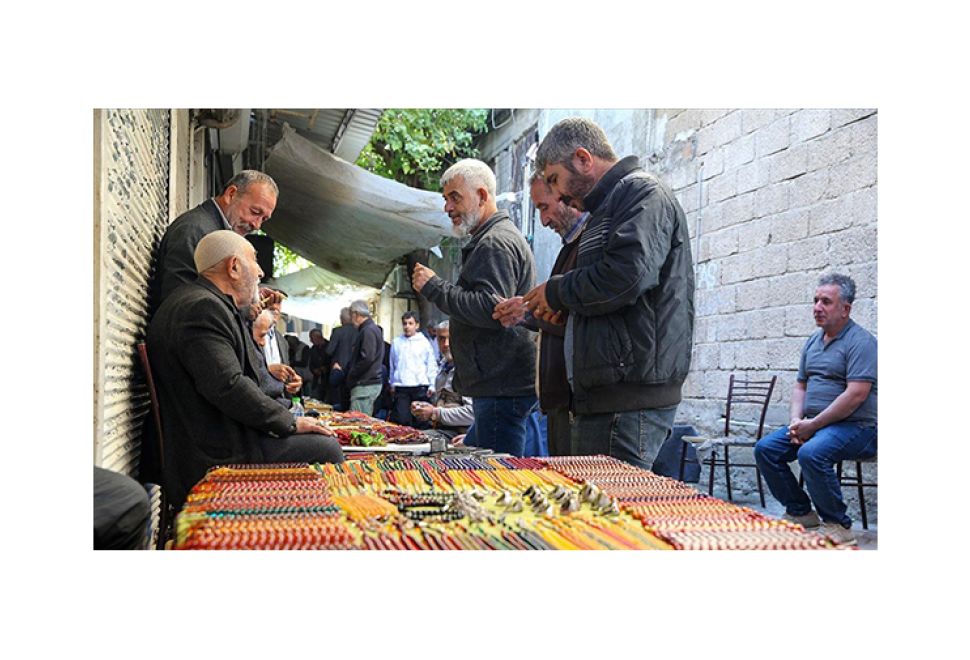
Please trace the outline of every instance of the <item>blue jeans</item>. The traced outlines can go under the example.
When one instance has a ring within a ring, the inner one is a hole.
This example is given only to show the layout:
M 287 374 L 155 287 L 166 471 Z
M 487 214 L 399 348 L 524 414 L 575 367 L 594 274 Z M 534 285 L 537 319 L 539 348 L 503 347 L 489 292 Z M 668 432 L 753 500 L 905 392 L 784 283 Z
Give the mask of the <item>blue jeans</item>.
M 519 457 L 523 456 L 526 437 L 526 422 L 538 398 L 533 394 L 519 397 L 473 397 L 474 424 L 469 429 L 464 442 L 467 445 L 491 449 L 497 453 L 506 453 Z
M 572 455 L 608 455 L 646 470 L 650 470 L 663 444 L 671 432 L 678 405 L 668 407 L 597 414 L 576 415 L 572 428 Z
M 808 514 L 814 505 L 819 517 L 826 522 L 838 523 L 845 527 L 851 527 L 852 520 L 846 513 L 847 508 L 843 500 L 834 465 L 839 461 L 869 458 L 877 454 L 877 427 L 864 426 L 851 422 L 841 422 L 819 429 L 804 445 L 793 445 L 787 437 L 788 427 L 782 427 L 760 440 L 754 448 L 755 459 L 773 496 L 785 507 L 788 514 L 795 516 Z M 788 465 L 797 458 L 808 490 L 808 496 L 802 489 Z

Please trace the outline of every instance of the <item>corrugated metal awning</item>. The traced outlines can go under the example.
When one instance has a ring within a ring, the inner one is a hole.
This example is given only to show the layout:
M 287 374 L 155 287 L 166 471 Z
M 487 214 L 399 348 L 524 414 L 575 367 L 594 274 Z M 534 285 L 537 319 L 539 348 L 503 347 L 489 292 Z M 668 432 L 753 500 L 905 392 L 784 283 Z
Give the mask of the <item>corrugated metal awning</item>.
M 269 114 L 269 144 L 273 144 L 282 138 L 282 125 L 286 123 L 296 130 L 297 134 L 350 163 L 355 162 L 373 134 L 382 113 L 382 109 L 270 109 Z

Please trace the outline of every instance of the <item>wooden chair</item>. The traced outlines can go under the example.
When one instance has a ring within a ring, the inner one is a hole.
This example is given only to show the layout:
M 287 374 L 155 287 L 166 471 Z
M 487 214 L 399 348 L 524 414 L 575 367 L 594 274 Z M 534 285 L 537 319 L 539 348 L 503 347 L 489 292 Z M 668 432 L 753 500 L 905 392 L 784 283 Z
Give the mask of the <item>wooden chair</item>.
M 768 380 L 750 380 L 745 376 L 743 381 L 733 373 L 730 377 L 726 403 L 725 416 L 724 437 L 708 438 L 696 436 L 684 436 L 681 449 L 680 480 L 683 480 L 685 463 L 694 462 L 687 458 L 687 444 L 703 445 L 712 450 L 710 456 L 703 459 L 703 463 L 710 466 L 708 495 L 713 495 L 713 486 L 716 466 L 724 466 L 728 500 L 733 500 L 730 468 L 754 468 L 756 472 L 758 490 L 762 508 L 766 506 L 763 483 L 760 471 L 755 463 L 731 463 L 729 452 L 731 447 L 753 447 L 762 436 L 768 407 L 778 376 L 773 376 Z M 760 405 L 760 414 L 756 433 L 753 438 L 744 436 L 734 436 L 731 432 L 732 408 L 739 402 Z M 723 451 L 723 458 L 718 458 L 718 451 Z
M 869 458 L 845 461 L 839 461 L 836 465 L 837 478 L 839 482 L 840 486 L 856 487 L 858 496 L 863 529 L 868 529 L 867 509 L 864 494 L 864 488 L 878 488 L 877 481 L 865 482 L 862 467 L 863 464 L 877 464 L 877 455 Z M 843 462 L 855 463 L 855 474 L 846 474 L 843 470 Z M 804 478 L 802 474 L 799 475 L 799 485 L 804 487 Z
M 157 440 L 156 446 L 148 449 L 156 451 L 156 460 L 161 474 L 164 474 L 165 464 L 165 446 L 160 415 L 159 402 L 145 342 L 137 342 L 136 347 L 140 363 L 144 373 L 150 396 L 151 405 Z M 173 520 L 173 513 L 166 496 L 164 488 L 160 487 L 160 515 L 157 548 L 162 550 L 171 533 L 170 527 Z M 143 446 L 143 451 L 147 450 Z

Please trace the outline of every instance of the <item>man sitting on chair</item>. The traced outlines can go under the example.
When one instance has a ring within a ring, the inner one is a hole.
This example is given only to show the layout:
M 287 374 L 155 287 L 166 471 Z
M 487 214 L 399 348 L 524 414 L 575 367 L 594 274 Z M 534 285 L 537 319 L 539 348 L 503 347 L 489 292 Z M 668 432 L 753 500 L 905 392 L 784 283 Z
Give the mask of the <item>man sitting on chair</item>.
M 810 337 L 803 348 L 798 372 L 790 403 L 790 423 L 760 440 L 754 448 L 755 459 L 773 496 L 786 507 L 785 519 L 813 528 L 821 526 L 820 531 L 838 544 L 856 544 L 834 466 L 838 461 L 871 458 L 877 454 L 877 342 L 874 336 L 849 318 L 857 287 L 850 277 L 833 273 L 820 278 L 815 294 L 813 312 L 816 324 L 821 330 Z M 788 464 L 797 458 L 808 490 L 808 496 L 799 485 Z

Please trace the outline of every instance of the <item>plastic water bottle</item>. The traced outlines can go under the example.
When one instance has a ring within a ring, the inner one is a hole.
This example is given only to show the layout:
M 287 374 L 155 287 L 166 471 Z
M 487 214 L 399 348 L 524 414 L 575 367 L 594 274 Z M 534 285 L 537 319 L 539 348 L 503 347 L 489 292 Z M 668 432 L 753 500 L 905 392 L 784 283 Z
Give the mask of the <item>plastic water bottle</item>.
M 304 409 L 299 397 L 295 396 L 291 398 L 292 405 L 291 406 L 291 412 L 294 418 L 296 418 L 304 416 Z

